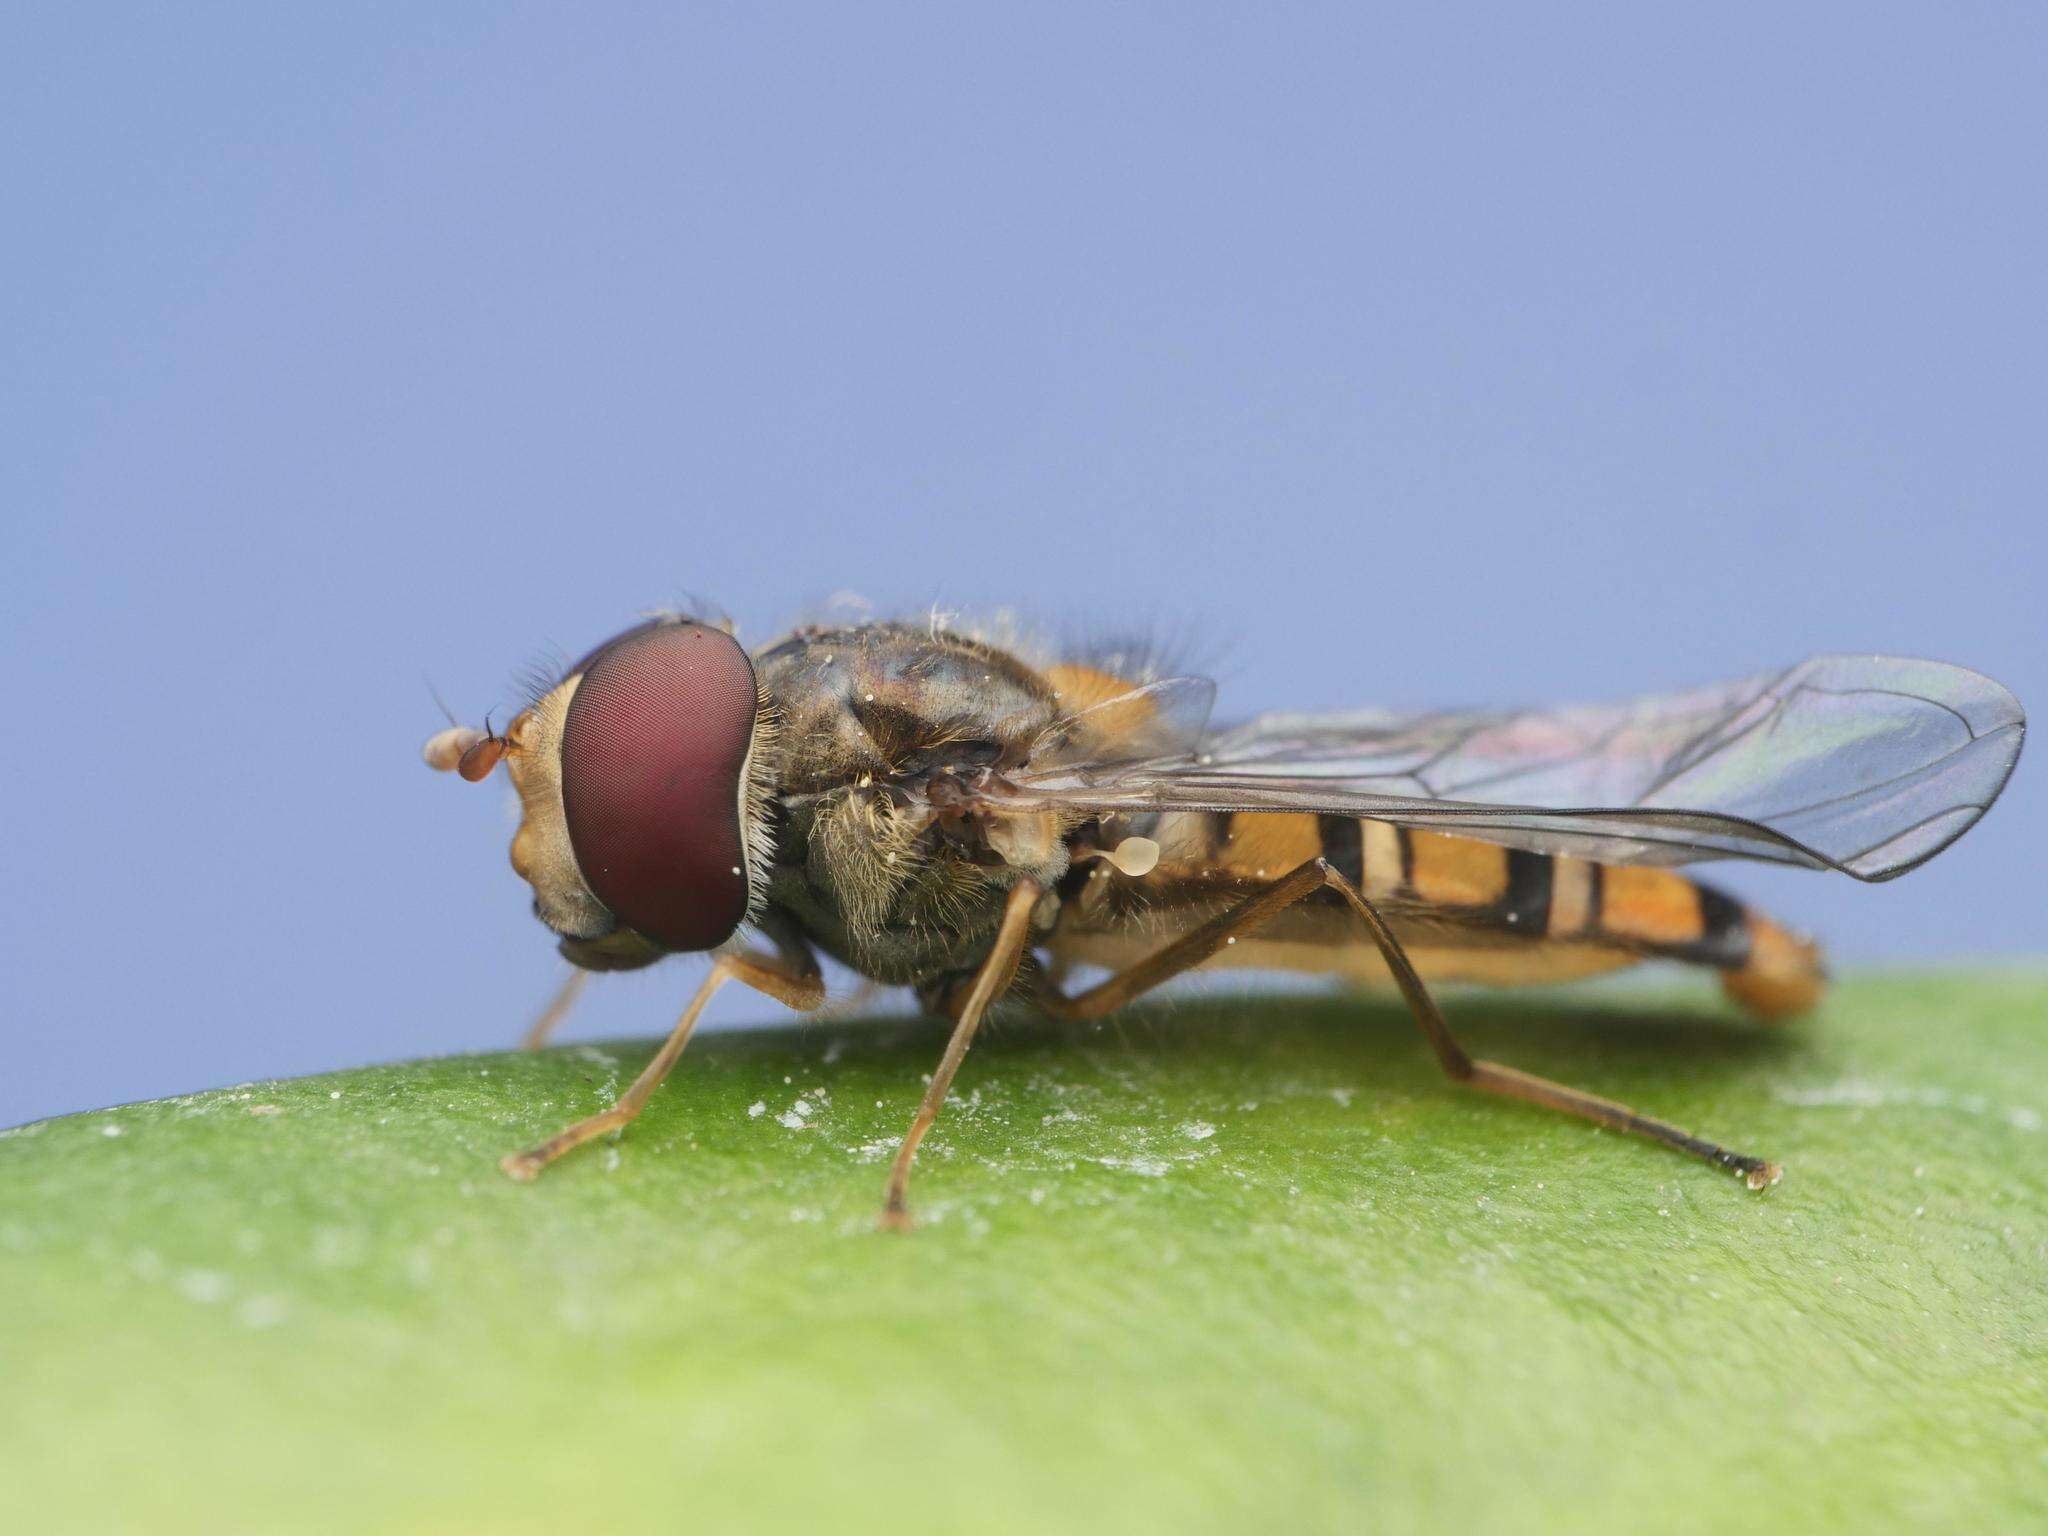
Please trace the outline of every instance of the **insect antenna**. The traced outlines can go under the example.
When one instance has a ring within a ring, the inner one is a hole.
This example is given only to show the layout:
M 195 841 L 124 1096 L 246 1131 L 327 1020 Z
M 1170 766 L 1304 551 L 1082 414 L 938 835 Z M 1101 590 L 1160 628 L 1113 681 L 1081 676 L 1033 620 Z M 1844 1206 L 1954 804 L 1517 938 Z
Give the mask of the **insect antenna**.
M 462 754 L 456 769 L 466 781 L 477 782 L 487 777 L 500 761 L 510 744 L 509 739 L 496 734 L 487 711 L 482 737 L 471 744 Z
M 428 766 L 438 772 L 460 771 L 464 778 L 472 781 L 483 776 L 496 763 L 508 744 L 489 731 L 487 717 L 485 733 L 461 724 L 431 679 L 423 676 L 423 681 L 435 704 L 449 723 L 447 728 L 436 733 L 423 745 L 422 756 Z
M 422 680 L 434 703 L 447 720 L 451 727 L 460 728 L 460 722 L 429 675 L 423 674 Z

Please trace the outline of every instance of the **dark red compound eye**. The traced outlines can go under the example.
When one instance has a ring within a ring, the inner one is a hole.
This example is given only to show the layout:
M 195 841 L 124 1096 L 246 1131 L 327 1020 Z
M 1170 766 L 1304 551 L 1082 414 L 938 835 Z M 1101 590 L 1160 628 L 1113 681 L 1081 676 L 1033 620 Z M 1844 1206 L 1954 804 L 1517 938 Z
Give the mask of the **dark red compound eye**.
M 568 833 L 577 863 L 592 892 L 621 922 L 669 949 L 685 951 L 712 949 L 730 937 L 746 916 L 748 888 L 742 830 L 743 779 L 755 721 L 756 687 L 750 660 L 730 635 L 692 623 L 667 623 L 630 631 L 592 655 L 569 705 L 562 738 L 562 790 Z

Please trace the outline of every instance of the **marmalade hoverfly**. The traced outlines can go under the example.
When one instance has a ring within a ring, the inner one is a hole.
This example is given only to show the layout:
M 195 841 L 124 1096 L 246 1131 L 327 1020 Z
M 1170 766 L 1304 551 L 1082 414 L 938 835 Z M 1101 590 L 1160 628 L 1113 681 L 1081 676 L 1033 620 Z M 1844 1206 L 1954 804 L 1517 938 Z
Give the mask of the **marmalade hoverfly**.
M 518 1180 L 634 1117 L 674 1065 L 712 994 L 736 979 L 800 1011 L 822 1006 L 821 950 L 878 984 L 907 986 L 955 1027 L 888 1177 L 884 1223 L 907 1226 L 907 1175 L 986 1010 L 1006 995 L 1058 1018 L 1095 1019 L 1194 966 L 1240 965 L 1395 983 L 1451 1079 L 1665 1143 L 1766 1187 L 1781 1170 L 1618 1104 L 1464 1052 L 1429 994 L 1429 982 L 1527 983 L 1585 976 L 1660 957 L 1714 968 L 1733 1002 L 1765 1021 L 1802 1013 L 1821 996 L 1825 976 L 1814 944 L 1672 866 L 1708 859 L 1762 859 L 1886 881 L 1926 861 L 1968 829 L 1997 797 L 2021 751 L 2025 717 L 2009 691 L 1950 664 L 1872 656 L 1817 657 L 1775 674 L 1617 705 L 1427 713 L 1274 714 L 1211 730 L 1212 683 L 1087 654 L 1042 654 L 923 622 L 802 628 L 750 654 L 725 628 L 667 613 L 623 632 L 543 686 L 502 735 L 454 726 L 426 744 L 428 764 L 478 781 L 503 760 L 524 807 L 510 857 L 576 973 L 527 1041 L 543 1040 L 585 972 L 639 968 L 675 952 L 712 951 L 712 967 L 661 1050 L 615 1105 L 501 1164 Z M 1071 995 L 1061 984 L 1071 966 L 1106 967 L 1108 978 Z

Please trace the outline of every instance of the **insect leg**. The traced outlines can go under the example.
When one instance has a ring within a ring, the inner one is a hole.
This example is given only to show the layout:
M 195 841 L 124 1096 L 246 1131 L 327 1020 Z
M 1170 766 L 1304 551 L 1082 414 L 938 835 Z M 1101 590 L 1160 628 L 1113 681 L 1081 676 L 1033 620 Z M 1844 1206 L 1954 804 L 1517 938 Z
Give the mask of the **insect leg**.
M 802 1012 L 820 1007 L 826 994 L 814 960 L 805 954 L 792 970 L 757 957 L 736 952 L 718 958 L 660 1050 L 612 1107 L 571 1125 L 539 1146 L 505 1157 L 499 1165 L 507 1175 L 522 1182 L 531 1181 L 548 1165 L 576 1147 L 633 1121 L 679 1059 L 705 1007 L 727 980 L 738 980 Z
M 531 1051 L 542 1049 L 572 1007 L 588 979 L 590 971 L 573 966 L 542 1012 L 535 1018 L 520 1042 L 520 1049 Z
M 1732 1152 L 1661 1120 L 1644 1116 L 1622 1104 L 1499 1064 L 1470 1057 L 1458 1043 L 1399 942 L 1375 906 L 1340 873 L 1324 865 L 1323 882 L 1343 897 L 1366 927 L 1448 1077 L 1481 1090 L 1545 1106 L 1614 1129 L 1634 1133 L 1740 1174 L 1752 1190 L 1776 1183 L 1782 1175 L 1781 1167 L 1762 1159 Z
M 1161 950 L 1072 999 L 1049 993 L 1040 1004 L 1057 1017 L 1081 1020 L 1099 1017 L 1213 956 L 1234 938 L 1249 933 L 1319 888 L 1335 889 L 1363 921 L 1448 1076 L 1482 1090 L 1535 1103 L 1656 1141 L 1735 1171 L 1755 1190 L 1776 1182 L 1782 1173 L 1776 1164 L 1728 1150 L 1615 1102 L 1496 1063 L 1470 1057 L 1455 1038 L 1395 935 L 1375 906 L 1325 860 L 1317 857 Z
M 1042 1006 L 1056 1017 L 1073 1020 L 1094 1019 L 1115 1011 L 1139 996 L 1212 957 L 1237 937 L 1245 936 L 1323 886 L 1325 870 L 1322 859 L 1307 862 L 1153 954 L 1071 998 L 1050 989 L 1039 999 Z
M 907 1183 L 916 1150 L 933 1123 L 989 1004 L 1011 985 L 1028 942 L 1031 915 L 1043 891 L 1030 879 L 1020 879 L 1009 895 L 993 946 L 983 961 L 965 998 L 958 1004 L 955 1027 L 916 1114 L 900 1146 L 888 1179 L 881 1225 L 892 1230 L 908 1230 L 912 1224 L 907 1208 Z

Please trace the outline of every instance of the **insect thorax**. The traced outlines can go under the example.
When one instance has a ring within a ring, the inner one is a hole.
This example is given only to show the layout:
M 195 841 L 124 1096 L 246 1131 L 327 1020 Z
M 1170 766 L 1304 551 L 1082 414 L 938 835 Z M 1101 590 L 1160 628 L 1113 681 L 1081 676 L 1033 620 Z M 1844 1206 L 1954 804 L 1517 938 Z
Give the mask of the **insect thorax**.
M 779 827 L 768 901 L 821 947 L 869 976 L 894 984 L 912 983 L 972 963 L 986 947 L 999 917 L 1003 895 L 1022 873 L 1050 888 L 1067 869 L 1068 852 L 1056 824 L 1005 830 L 994 842 L 947 835 L 933 801 L 962 776 L 1020 767 L 1059 710 L 1048 680 L 1013 655 L 977 641 L 904 624 L 800 630 L 756 657 L 757 673 L 780 719 Z

